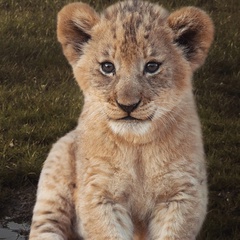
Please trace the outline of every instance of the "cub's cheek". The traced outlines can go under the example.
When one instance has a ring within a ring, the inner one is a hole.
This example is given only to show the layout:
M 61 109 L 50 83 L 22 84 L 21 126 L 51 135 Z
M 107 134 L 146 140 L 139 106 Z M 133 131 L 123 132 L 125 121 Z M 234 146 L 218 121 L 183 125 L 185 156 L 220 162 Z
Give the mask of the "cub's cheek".
M 126 113 L 125 113 L 116 107 L 111 107 L 111 106 L 109 107 L 105 107 L 104 111 L 109 120 L 117 120 L 125 117 L 126 115 Z

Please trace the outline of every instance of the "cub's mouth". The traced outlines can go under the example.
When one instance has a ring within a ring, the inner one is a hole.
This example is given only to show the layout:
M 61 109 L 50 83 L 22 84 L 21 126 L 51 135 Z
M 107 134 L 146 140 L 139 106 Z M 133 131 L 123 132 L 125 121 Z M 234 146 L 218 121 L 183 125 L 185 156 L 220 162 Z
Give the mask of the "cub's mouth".
M 114 122 L 117 123 L 126 125 L 127 124 L 135 124 L 139 123 L 140 124 L 146 122 L 147 122 L 151 123 L 155 118 L 156 109 L 152 108 L 147 108 L 149 109 L 144 108 L 137 111 L 137 110 L 130 113 L 123 113 L 122 111 L 118 111 L 118 109 L 113 109 L 113 111 L 110 107 L 110 111 L 106 111 L 105 113 L 108 119 L 109 120 Z
M 129 121 L 138 122 L 152 121 L 154 114 L 153 112 L 153 114 L 143 119 L 134 117 L 130 115 L 128 115 L 124 117 L 116 119 L 118 121 L 127 121 L 131 122 Z
M 124 120 L 131 121 L 136 120 L 134 121 L 138 120 L 136 121 L 142 121 L 142 119 L 140 119 L 133 117 L 129 115 L 122 118 L 116 120 Z

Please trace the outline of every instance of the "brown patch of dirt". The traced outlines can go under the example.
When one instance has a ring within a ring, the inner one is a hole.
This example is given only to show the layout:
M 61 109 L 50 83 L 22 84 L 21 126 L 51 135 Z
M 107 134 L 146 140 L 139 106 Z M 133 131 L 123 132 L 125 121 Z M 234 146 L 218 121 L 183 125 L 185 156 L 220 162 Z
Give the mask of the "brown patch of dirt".
M 30 225 L 31 220 L 33 207 L 35 202 L 36 191 L 36 187 L 34 186 L 29 186 L 22 189 L 17 190 L 13 190 L 11 195 L 12 195 L 10 200 L 9 201 L 4 203 L 1 207 L 2 211 L 0 221 L 1 224 L 5 224 L 7 222 L 13 221 L 19 223 L 29 223 Z

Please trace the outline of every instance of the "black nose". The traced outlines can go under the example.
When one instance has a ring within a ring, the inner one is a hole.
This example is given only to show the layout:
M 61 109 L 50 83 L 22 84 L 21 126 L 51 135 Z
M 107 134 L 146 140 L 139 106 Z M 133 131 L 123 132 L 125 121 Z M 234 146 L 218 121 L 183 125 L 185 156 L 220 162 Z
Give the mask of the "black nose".
M 140 101 L 134 104 L 128 105 L 126 105 L 122 104 L 117 101 L 116 101 L 119 108 L 128 113 L 129 114 L 135 110 L 137 108 L 141 101 L 139 100 Z

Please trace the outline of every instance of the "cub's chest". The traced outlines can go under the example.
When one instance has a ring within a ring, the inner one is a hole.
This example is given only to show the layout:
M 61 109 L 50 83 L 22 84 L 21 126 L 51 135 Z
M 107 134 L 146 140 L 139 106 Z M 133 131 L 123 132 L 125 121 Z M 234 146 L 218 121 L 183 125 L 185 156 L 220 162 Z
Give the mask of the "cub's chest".
M 80 192 L 90 193 L 94 193 L 94 197 L 97 196 L 100 202 L 108 203 L 121 204 L 133 214 L 136 215 L 141 214 L 140 219 L 147 215 L 159 200 L 164 202 L 167 197 L 166 189 L 170 188 L 169 183 L 165 178 L 167 172 L 169 171 L 167 165 L 169 156 L 165 155 L 159 146 L 142 147 L 140 146 L 124 148 L 115 148 L 115 151 L 110 151 L 108 144 L 105 151 L 94 153 L 92 150 L 88 155 L 88 152 L 82 152 L 78 171 L 78 181 L 81 186 Z
M 107 187 L 112 196 L 114 202 L 122 204 L 131 209 L 132 211 L 141 212 L 144 216 L 155 203 L 160 198 L 164 201 L 165 188 L 167 187 L 164 178 L 167 169 L 164 169 L 164 158 L 161 154 L 155 155 L 153 151 L 150 154 L 140 150 L 128 154 L 124 157 L 112 168 L 113 172 L 112 177 L 109 179 Z

